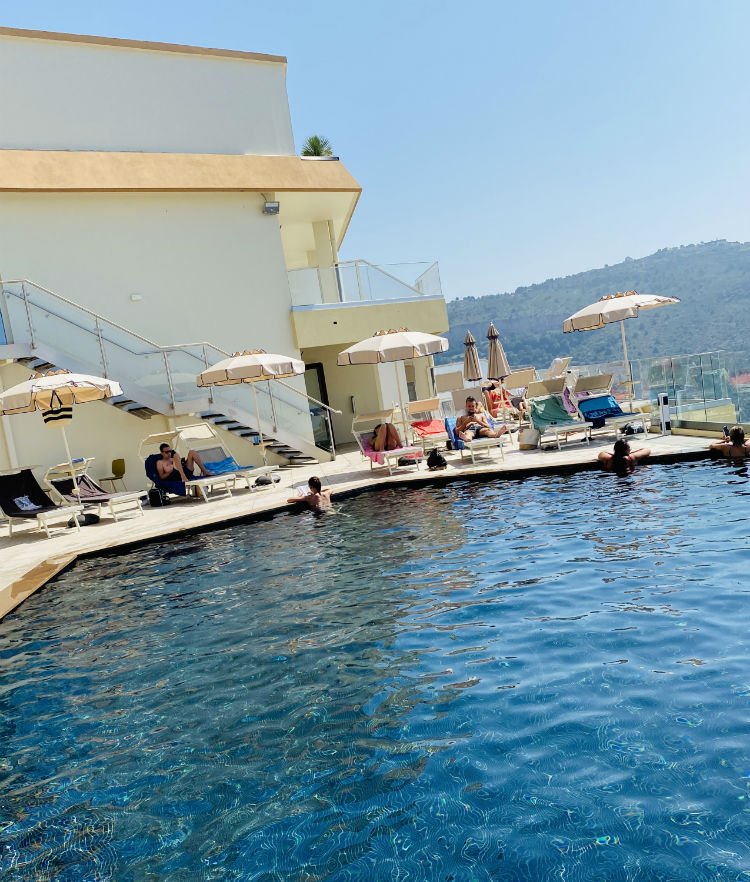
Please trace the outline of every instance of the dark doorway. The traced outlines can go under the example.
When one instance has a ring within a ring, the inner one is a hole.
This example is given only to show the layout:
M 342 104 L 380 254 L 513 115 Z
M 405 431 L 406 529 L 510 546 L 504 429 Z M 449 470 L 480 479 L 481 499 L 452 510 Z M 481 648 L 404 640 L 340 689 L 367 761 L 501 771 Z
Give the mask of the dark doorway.
M 330 452 L 333 448 L 334 440 L 332 436 L 333 429 L 331 424 L 329 433 L 329 423 L 326 417 L 325 409 L 309 401 L 314 441 L 317 446 Z M 307 364 L 304 376 L 307 394 L 326 405 L 329 404 L 326 386 L 324 369 L 322 363 Z

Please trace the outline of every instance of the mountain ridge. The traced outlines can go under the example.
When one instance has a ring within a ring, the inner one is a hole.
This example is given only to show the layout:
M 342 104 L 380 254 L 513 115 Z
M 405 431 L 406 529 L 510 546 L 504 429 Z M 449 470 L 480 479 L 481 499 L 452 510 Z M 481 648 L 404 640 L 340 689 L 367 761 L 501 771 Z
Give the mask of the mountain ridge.
M 494 322 L 512 367 L 533 364 L 542 368 L 556 356 L 569 355 L 579 364 L 622 359 L 619 323 L 591 332 L 562 334 L 563 319 L 606 294 L 629 290 L 680 298 L 681 303 L 644 313 L 626 324 L 629 356 L 634 359 L 710 351 L 746 349 L 750 330 L 750 242 L 717 241 L 664 248 L 643 258 L 625 258 L 622 262 L 518 288 L 512 292 L 467 297 L 447 302 L 450 330 L 446 335 L 451 343 L 448 351 L 435 358 L 436 363 L 452 362 L 463 359 L 463 339 L 468 329 L 475 337 L 481 357 L 487 354 L 486 332 L 490 321 Z

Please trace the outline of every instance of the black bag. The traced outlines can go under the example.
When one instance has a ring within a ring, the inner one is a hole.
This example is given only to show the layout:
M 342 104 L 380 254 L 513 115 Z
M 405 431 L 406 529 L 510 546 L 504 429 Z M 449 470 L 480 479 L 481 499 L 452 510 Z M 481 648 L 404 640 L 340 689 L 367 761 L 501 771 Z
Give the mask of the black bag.
M 78 515 L 78 522 L 80 526 L 84 526 L 93 525 L 99 523 L 100 517 L 96 514 L 89 512 L 85 512 Z M 71 518 L 67 524 L 68 528 L 75 528 L 75 519 Z
M 271 475 L 262 475 L 255 479 L 254 486 L 265 486 L 280 482 L 280 476 L 273 474 Z
M 427 461 L 428 470 L 437 470 L 446 468 L 447 462 L 437 448 L 433 448 L 430 452 Z
M 167 491 L 162 488 L 155 487 L 148 491 L 148 499 L 150 507 L 162 507 L 171 504 L 171 501 L 168 496 Z

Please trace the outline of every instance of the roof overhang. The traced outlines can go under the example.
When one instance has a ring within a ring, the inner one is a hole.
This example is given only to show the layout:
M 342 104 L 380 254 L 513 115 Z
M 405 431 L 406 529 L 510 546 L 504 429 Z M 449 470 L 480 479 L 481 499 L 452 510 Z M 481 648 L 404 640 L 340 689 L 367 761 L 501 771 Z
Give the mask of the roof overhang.
M 337 246 L 341 244 L 361 191 L 360 186 L 339 160 L 312 161 L 296 156 L 281 156 L 30 150 L 0 150 L 0 192 L 47 192 L 64 193 L 87 192 L 256 192 L 282 203 L 279 222 L 288 235 L 319 220 L 332 220 Z

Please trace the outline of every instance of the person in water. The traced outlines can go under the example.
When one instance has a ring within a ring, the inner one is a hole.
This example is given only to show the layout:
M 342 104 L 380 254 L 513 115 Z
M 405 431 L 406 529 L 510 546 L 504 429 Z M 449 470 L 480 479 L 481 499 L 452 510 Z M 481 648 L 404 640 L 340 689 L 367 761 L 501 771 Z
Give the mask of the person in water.
M 168 443 L 162 443 L 159 448 L 162 459 L 156 461 L 157 474 L 162 481 L 176 481 L 187 482 L 189 478 L 194 476 L 194 466 L 198 466 L 203 476 L 210 475 L 199 456 L 192 448 L 182 460 L 177 453 L 169 447 Z
M 456 433 L 463 442 L 470 442 L 478 438 L 497 438 L 507 431 L 507 427 L 503 426 L 498 429 L 494 429 L 489 422 L 486 415 L 480 411 L 478 403 L 472 395 L 466 398 L 465 407 L 466 413 L 458 417 L 456 421 Z
M 618 439 L 614 445 L 613 453 L 603 451 L 598 454 L 598 459 L 606 471 L 612 471 L 619 475 L 623 475 L 631 473 L 634 469 L 638 461 L 650 455 L 650 449 L 646 448 L 640 448 L 636 450 L 632 450 L 628 441 L 624 439 Z
M 729 431 L 727 436 L 723 439 L 710 445 L 708 449 L 718 451 L 725 457 L 730 458 L 742 458 L 746 456 L 750 456 L 750 441 L 746 441 L 744 429 L 740 425 L 735 425 Z
M 302 496 L 298 495 L 287 500 L 288 503 L 296 503 L 305 502 L 311 510 L 319 511 L 331 508 L 331 487 L 322 487 L 322 483 L 319 477 L 315 476 L 311 476 L 308 480 L 308 486 L 309 490 L 308 494 Z

